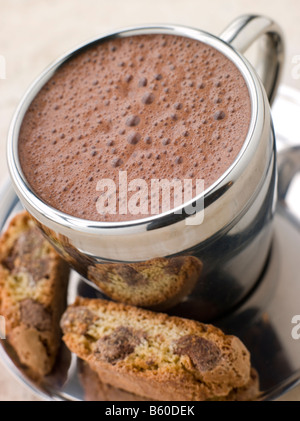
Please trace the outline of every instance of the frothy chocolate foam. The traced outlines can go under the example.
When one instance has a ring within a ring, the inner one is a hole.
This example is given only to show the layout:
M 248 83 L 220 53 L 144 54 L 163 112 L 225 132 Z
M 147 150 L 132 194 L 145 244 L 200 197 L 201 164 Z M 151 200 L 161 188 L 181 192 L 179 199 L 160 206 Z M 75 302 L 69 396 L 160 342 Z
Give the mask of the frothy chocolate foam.
M 95 189 L 100 179 L 111 178 L 118 187 L 119 171 L 127 171 L 128 181 L 144 178 L 150 187 L 150 179 L 204 179 L 206 188 L 217 180 L 235 160 L 246 138 L 250 120 L 251 108 L 248 89 L 242 76 L 234 64 L 217 50 L 198 41 L 172 35 L 144 35 L 114 39 L 87 49 L 64 64 L 41 90 L 31 104 L 24 118 L 19 137 L 19 156 L 24 175 L 33 189 L 44 201 L 65 213 L 85 219 L 105 221 L 117 221 L 138 219 L 150 215 L 114 214 L 99 215 L 96 206 L 100 193 Z

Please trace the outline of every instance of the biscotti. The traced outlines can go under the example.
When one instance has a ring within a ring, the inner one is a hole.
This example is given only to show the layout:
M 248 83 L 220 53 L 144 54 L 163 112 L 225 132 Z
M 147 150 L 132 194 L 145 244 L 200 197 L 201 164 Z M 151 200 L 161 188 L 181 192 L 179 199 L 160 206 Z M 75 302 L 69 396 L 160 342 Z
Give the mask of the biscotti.
M 89 365 L 85 361 L 80 361 L 79 366 L 79 378 L 84 390 L 84 400 L 87 401 L 146 401 L 151 399 L 142 397 L 107 384 L 103 383 L 100 378 L 95 371 L 91 369 Z
M 144 262 L 128 263 L 104 263 L 89 266 L 87 277 L 92 281 L 108 296 L 114 300 L 122 302 L 127 304 L 153 308 L 161 310 L 172 307 L 179 302 L 187 295 L 191 292 L 200 276 L 202 269 L 202 262 L 197 258 L 193 256 L 177 256 L 168 258 L 156 258 Z
M 191 320 L 175 317 L 105 300 L 77 298 L 74 304 L 68 308 L 63 316 L 61 323 L 64 335 L 63 339 L 70 350 L 87 362 L 93 370 L 97 372 L 102 382 L 135 394 L 155 400 L 201 400 L 224 399 L 237 389 L 245 386 L 249 383 L 251 369 L 249 352 L 237 337 L 225 335 L 220 329 Z
M 28 213 L 24 211 L 16 215 L 11 221 L 6 231 L 0 239 L 0 314 L 5 317 L 6 327 L 6 339 L 14 349 L 22 366 L 31 377 L 39 378 L 49 373 L 54 365 L 61 340 L 61 333 L 59 321 L 66 306 L 66 298 L 69 268 L 36 227 Z
M 260 395 L 259 388 L 259 377 L 257 371 L 253 368 L 251 368 L 250 377 L 249 382 L 245 385 L 239 388 L 234 389 L 230 392 L 228 396 L 224 398 L 217 400 L 236 401 L 252 401 L 258 399 L 259 395 Z
M 149 401 L 152 399 L 139 396 L 102 382 L 100 378 L 95 371 L 91 369 L 87 362 L 80 360 L 79 363 L 79 377 L 84 390 L 84 400 L 87 401 Z M 259 383 L 257 371 L 252 368 L 251 370 L 249 382 L 244 386 L 239 388 L 234 389 L 225 397 L 212 399 L 210 400 L 233 401 L 252 401 L 258 397 Z

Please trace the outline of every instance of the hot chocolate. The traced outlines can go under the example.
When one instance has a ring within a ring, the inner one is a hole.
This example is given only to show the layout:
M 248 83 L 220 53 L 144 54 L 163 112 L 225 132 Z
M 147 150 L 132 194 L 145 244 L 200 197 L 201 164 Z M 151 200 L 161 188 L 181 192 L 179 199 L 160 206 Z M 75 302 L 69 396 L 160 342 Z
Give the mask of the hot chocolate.
M 150 186 L 151 179 L 204 179 L 205 188 L 212 184 L 226 171 L 236 158 L 245 140 L 249 126 L 251 111 L 250 99 L 247 86 L 240 72 L 230 60 L 217 50 L 196 40 L 172 35 L 145 35 L 113 39 L 86 49 L 64 64 L 43 87 L 31 104 L 24 118 L 19 137 L 19 154 L 22 170 L 31 187 L 41 199 L 55 208 L 73 216 L 96 221 L 117 221 L 138 219 L 150 215 L 150 195 L 144 198 L 149 201 L 149 214 L 132 215 L 132 213 L 100 214 L 96 206 L 100 193 L 97 189 L 97 181 L 110 178 L 118 187 L 119 171 L 127 171 L 128 184 L 133 179 L 144 179 Z

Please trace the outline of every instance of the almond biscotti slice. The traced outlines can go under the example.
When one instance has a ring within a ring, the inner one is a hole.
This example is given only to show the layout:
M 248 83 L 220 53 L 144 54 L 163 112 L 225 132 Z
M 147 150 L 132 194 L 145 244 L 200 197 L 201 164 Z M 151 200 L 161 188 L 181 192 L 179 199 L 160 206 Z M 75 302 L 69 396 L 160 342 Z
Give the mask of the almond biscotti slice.
M 49 373 L 53 367 L 61 341 L 61 333 L 59 322 L 66 305 L 66 298 L 69 267 L 61 258 L 36 227 L 28 213 L 24 211 L 16 215 L 11 221 L 6 231 L 0 239 L 0 314 L 5 317 L 6 331 L 6 339 L 14 349 L 21 363 L 27 371 L 29 375 L 35 378 L 39 378 Z
M 259 377 L 257 371 L 251 367 L 250 378 L 247 384 L 241 387 L 235 388 L 225 397 L 211 399 L 214 401 L 252 401 L 257 400 L 260 394 L 259 387 Z
M 237 337 L 225 335 L 221 330 L 213 326 L 177 317 L 171 317 L 162 313 L 157 313 L 127 305 L 96 299 L 77 298 L 74 304 L 67 309 L 63 316 L 61 323 L 64 334 L 63 339 L 70 350 L 89 363 L 90 367 L 97 372 L 102 382 L 141 396 L 156 400 L 201 400 L 216 399 L 228 396 L 235 389 L 245 386 L 250 380 L 250 355 L 244 345 Z
M 89 266 L 87 277 L 93 282 L 108 296 L 114 300 L 132 305 L 146 307 L 160 311 L 175 305 L 191 292 L 200 276 L 202 269 L 202 262 L 197 258 L 193 256 L 177 256 L 165 258 L 156 258 L 148 260 L 144 262 L 128 263 L 103 263 L 93 266 Z
M 84 389 L 84 401 L 149 401 L 152 399 L 139 396 L 102 382 L 100 377 L 97 374 L 87 363 L 80 360 L 80 368 L 79 375 L 81 383 Z M 257 372 L 252 367 L 249 382 L 244 386 L 234 389 L 225 397 L 212 399 L 210 400 L 231 401 L 254 401 L 258 396 L 259 392 L 259 381 Z
M 142 397 L 107 384 L 103 383 L 100 378 L 95 371 L 91 369 L 89 365 L 85 361 L 80 361 L 79 367 L 80 367 L 79 375 L 80 381 L 83 387 L 84 391 L 84 400 L 87 401 L 148 401 L 152 399 Z

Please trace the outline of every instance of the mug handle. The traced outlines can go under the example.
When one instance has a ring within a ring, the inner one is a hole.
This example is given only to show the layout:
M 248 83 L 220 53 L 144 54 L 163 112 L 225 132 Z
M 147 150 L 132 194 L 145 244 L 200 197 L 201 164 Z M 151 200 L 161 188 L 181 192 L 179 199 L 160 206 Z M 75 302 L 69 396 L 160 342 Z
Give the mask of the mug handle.
M 261 37 L 261 44 L 259 49 L 256 70 L 260 77 L 264 85 L 270 104 L 274 101 L 283 65 L 284 55 L 284 42 L 282 33 L 280 28 L 274 21 L 267 17 L 256 15 L 244 15 L 234 20 L 219 36 L 221 39 L 229 44 L 240 53 L 244 53 L 251 45 L 255 41 Z
M 278 158 L 277 156 L 278 164 L 278 204 L 284 209 L 289 211 L 290 217 L 298 228 L 300 231 L 300 221 L 298 217 L 293 214 L 287 209 L 286 200 L 285 200 L 290 186 L 294 178 L 300 171 L 300 145 L 287 148 L 278 153 Z

